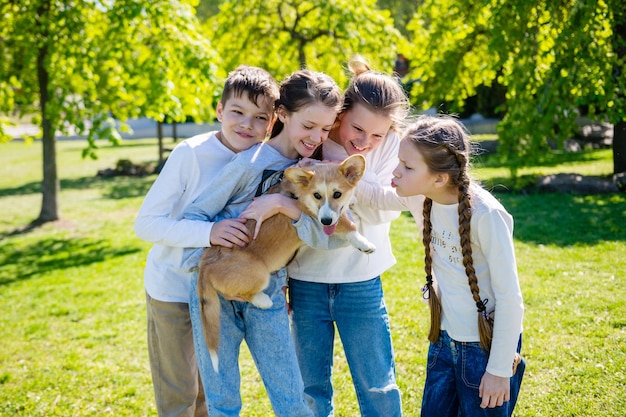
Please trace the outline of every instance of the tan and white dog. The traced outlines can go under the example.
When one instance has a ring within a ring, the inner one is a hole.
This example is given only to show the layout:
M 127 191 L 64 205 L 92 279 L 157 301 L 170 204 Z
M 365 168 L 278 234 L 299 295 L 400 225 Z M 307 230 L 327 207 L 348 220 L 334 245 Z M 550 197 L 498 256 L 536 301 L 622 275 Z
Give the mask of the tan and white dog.
M 210 354 L 214 370 L 218 371 L 218 352 L 220 327 L 220 304 L 218 293 L 228 298 L 242 298 L 260 308 L 271 308 L 272 300 L 262 291 L 269 285 L 270 273 L 286 266 L 302 244 L 291 219 L 283 214 L 278 214 L 262 222 L 257 238 L 245 247 L 233 247 L 213 246 L 204 250 L 199 266 L 198 291 L 205 341 Z M 365 170 L 365 158 L 361 155 L 353 155 L 340 163 L 328 162 L 315 162 L 308 165 L 291 167 L 285 170 L 283 179 L 275 191 L 294 197 L 300 210 L 319 221 L 327 234 L 340 233 L 352 246 L 365 253 L 372 253 L 375 249 L 374 245 L 358 232 L 356 226 L 349 218 L 346 213 L 355 189 Z M 250 219 L 247 223 L 251 236 L 255 229 L 255 221 Z

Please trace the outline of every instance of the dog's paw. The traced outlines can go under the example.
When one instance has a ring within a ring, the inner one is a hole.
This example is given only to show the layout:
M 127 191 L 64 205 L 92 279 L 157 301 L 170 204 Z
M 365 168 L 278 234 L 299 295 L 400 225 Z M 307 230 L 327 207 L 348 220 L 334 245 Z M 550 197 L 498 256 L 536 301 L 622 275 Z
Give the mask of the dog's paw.
M 358 247 L 356 248 L 358 249 L 362 252 L 368 254 L 374 253 L 376 249 L 375 245 L 374 245 L 368 241 L 366 246 Z
M 355 248 L 364 253 L 369 254 L 373 253 L 376 249 L 375 245 L 365 238 L 364 236 L 357 232 L 352 232 L 348 234 L 348 238 L 350 242 Z
M 270 308 L 273 304 L 273 303 L 268 295 L 262 292 L 261 292 L 254 295 L 250 302 L 254 305 L 259 308 L 264 309 Z

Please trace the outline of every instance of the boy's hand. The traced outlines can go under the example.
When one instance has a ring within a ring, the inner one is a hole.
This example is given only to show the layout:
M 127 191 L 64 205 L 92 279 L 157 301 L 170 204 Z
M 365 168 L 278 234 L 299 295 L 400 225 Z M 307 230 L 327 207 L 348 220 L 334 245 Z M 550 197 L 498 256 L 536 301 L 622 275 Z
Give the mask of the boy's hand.
M 482 400 L 480 407 L 483 408 L 493 408 L 497 406 L 502 406 L 504 402 L 510 401 L 510 378 L 494 376 L 486 371 L 481 380 L 479 388 L 479 396 Z
M 230 248 L 236 245 L 244 248 L 250 242 L 248 229 L 245 224 L 245 220 L 239 219 L 225 219 L 214 224 L 211 230 L 210 237 L 210 242 L 212 246 L 218 245 Z

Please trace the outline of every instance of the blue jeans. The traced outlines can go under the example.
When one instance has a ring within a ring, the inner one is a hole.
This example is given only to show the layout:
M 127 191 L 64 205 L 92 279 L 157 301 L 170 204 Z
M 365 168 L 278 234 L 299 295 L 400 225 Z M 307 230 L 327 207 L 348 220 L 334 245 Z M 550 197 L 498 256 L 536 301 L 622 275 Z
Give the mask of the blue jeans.
M 516 374 L 511 379 L 511 399 L 500 407 L 480 409 L 479 386 L 487 366 L 488 356 L 480 347 L 479 342 L 459 342 L 450 338 L 446 331 L 442 331 L 438 341 L 429 345 L 427 373 L 422 404 L 421 417 L 472 417 L 476 416 L 503 417 L 508 417 L 512 415 L 518 396 L 525 368 L 524 360 L 518 365 Z M 520 334 L 517 352 L 520 352 L 522 339 Z
M 331 380 L 335 326 L 341 339 L 353 381 L 362 417 L 382 416 L 389 417 L 401 416 L 401 396 L 395 377 L 395 366 L 388 315 L 384 301 L 381 280 L 377 277 L 364 282 L 336 284 L 321 284 L 289 279 L 290 300 L 292 309 L 292 328 L 307 401 L 313 409 L 316 417 L 334 416 L 333 391 Z
M 278 273 L 273 273 L 268 288 L 264 291 L 273 300 L 273 305 L 268 309 L 260 309 L 247 302 L 229 301 L 220 296 L 221 305 L 219 359 L 219 374 L 214 372 L 203 334 L 197 290 L 197 272 L 192 280 L 190 299 L 190 310 L 194 342 L 199 369 L 205 392 L 210 417 L 230 417 L 239 416 L 242 406 L 240 391 L 240 372 L 238 363 L 241 343 L 245 339 L 266 389 L 275 414 L 279 417 L 309 417 L 313 415 L 304 398 L 303 387 L 290 330 L 285 298 L 282 288 L 285 282 L 286 271 L 282 270 Z

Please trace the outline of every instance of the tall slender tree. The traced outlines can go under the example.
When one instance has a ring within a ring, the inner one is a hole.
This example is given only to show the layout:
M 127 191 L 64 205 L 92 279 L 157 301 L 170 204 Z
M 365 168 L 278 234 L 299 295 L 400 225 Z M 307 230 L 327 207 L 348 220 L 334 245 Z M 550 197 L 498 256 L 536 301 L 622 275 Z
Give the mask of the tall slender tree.
M 3 23 L 0 27 L 0 112 L 0 139 L 9 139 L 4 129 L 8 114 L 36 115 L 35 119 L 41 125 L 43 150 L 42 208 L 35 224 L 57 220 L 60 216 L 58 200 L 59 190 L 55 146 L 57 133 L 87 134 L 88 141 L 83 155 L 95 157 L 98 137 L 119 142 L 120 137 L 112 116 L 123 121 L 132 117 L 146 116 L 162 122 L 166 115 L 183 121 L 187 114 L 206 121 L 213 116 L 213 97 L 216 84 L 215 56 L 208 40 L 204 37 L 194 14 L 193 2 L 184 0 L 118 0 L 108 3 L 79 0 L 70 3 L 51 0 L 28 0 L 17 2 L 2 0 L 0 4 Z

